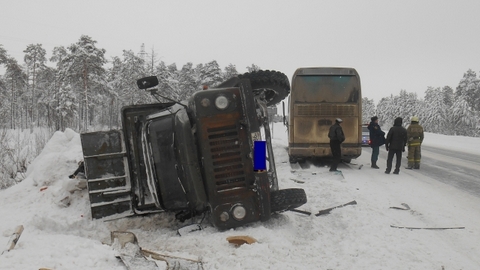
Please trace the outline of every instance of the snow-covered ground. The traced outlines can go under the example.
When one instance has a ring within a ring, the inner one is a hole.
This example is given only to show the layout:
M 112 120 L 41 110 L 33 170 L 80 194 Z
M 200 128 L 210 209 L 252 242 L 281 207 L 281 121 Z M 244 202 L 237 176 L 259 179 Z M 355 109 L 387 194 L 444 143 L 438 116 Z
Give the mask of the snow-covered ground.
M 267 222 L 260 222 L 244 227 L 221 232 L 205 223 L 205 229 L 180 236 L 175 231 L 184 224 L 177 222 L 172 214 L 165 213 L 106 222 L 91 219 L 86 189 L 71 192 L 77 182 L 67 177 L 76 169 L 77 161 L 82 159 L 79 135 L 71 130 L 55 133 L 42 152 L 29 167 L 26 180 L 0 193 L 0 246 L 6 245 L 16 226 L 23 225 L 25 229 L 16 246 L 12 251 L 0 255 L 0 269 L 39 269 L 43 267 L 53 269 L 125 269 L 110 247 L 110 231 L 125 230 L 134 232 L 143 248 L 166 254 L 202 260 L 204 269 L 439 269 L 480 269 L 480 199 L 420 174 L 416 171 L 402 170 L 399 175 L 385 175 L 382 170 L 370 169 L 368 148 L 354 163 L 364 165 L 362 169 L 341 168 L 344 176 L 331 174 L 326 167 L 311 166 L 307 169 L 292 172 L 286 151 L 287 135 L 281 122 L 274 125 L 274 146 L 280 188 L 305 188 L 309 202 L 299 209 L 313 212 L 355 200 L 358 204 L 333 210 L 331 214 L 318 217 L 289 212 L 275 216 Z M 453 149 L 470 153 L 480 148 L 480 139 L 426 134 L 425 145 Z M 247 235 L 256 239 L 257 243 L 236 247 L 225 240 L 228 236 Z M 391 225 L 419 227 L 466 227 L 463 229 L 435 230 L 415 230 L 392 228 Z M 402 207 L 402 203 L 408 204 L 411 210 L 397 210 L 389 207 Z M 159 269 L 166 269 L 166 264 L 159 262 Z M 378 162 L 384 170 L 385 159 Z M 291 179 L 306 181 L 302 185 Z

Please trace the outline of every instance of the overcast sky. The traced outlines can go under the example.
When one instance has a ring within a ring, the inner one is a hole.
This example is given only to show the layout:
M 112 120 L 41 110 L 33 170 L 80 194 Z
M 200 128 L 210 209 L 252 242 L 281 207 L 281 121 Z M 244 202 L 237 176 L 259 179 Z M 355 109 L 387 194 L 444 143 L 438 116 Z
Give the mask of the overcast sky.
M 109 61 L 114 56 L 122 56 L 122 50 L 131 50 L 139 52 L 143 42 L 147 53 L 154 49 L 159 59 L 168 64 L 176 63 L 179 69 L 189 61 L 195 65 L 216 60 L 222 69 L 229 64 L 235 65 L 240 73 L 246 72 L 246 67 L 256 63 L 260 68 L 282 71 L 290 78 L 298 67 L 317 66 L 353 67 L 359 72 L 362 82 L 363 96 L 377 101 L 391 94 L 396 95 L 403 89 L 409 92 L 416 92 L 421 99 L 428 86 L 441 87 L 448 85 L 455 89 L 468 68 L 480 74 L 480 0 L 413 0 L 391 1 L 378 0 L 286 1 L 281 0 L 193 1 L 182 1 L 140 0 L 134 1 L 70 0 L 0 0 L 0 42 L 10 55 L 23 63 L 23 52 L 28 44 L 42 44 L 50 58 L 54 46 L 67 46 L 78 41 L 81 35 L 88 35 L 98 42 L 97 47 L 106 49 Z

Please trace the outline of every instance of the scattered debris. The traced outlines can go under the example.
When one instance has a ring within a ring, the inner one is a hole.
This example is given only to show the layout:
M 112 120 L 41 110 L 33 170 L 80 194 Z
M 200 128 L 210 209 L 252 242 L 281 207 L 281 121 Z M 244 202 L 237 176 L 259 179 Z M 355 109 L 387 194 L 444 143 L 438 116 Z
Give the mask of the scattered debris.
M 203 270 L 203 263 L 199 260 L 185 258 L 162 254 L 152 251 L 143 249 L 138 245 L 138 241 L 135 235 L 131 232 L 115 231 L 111 233 L 112 247 L 118 254 L 118 256 L 129 270 L 136 270 L 141 269 L 143 270 L 158 269 L 156 262 L 152 260 L 165 262 L 167 266 L 167 269 L 176 269 L 180 270 L 185 269 L 192 269 Z M 146 259 L 148 258 L 153 259 L 153 260 Z
M 149 260 L 141 254 L 141 249 L 138 244 L 138 241 L 136 237 L 133 233 L 129 232 L 113 231 L 115 232 L 111 232 L 112 248 L 119 254 L 115 255 L 120 258 L 128 270 L 141 269 L 150 270 L 157 269 L 157 266 L 155 262 Z
M 415 227 L 401 226 L 391 225 L 389 226 L 393 228 L 406 229 L 415 230 L 419 229 L 428 230 L 441 230 L 458 229 L 465 229 L 465 227 Z
M 405 203 L 401 203 L 402 206 L 404 206 L 404 208 L 400 207 L 396 207 L 394 206 L 395 207 L 390 207 L 391 209 L 404 210 L 409 210 L 411 209 L 408 204 Z
M 311 212 L 301 210 L 295 209 L 289 209 L 290 211 L 299 213 L 304 214 L 310 216 L 311 214 Z
M 204 270 L 202 261 L 174 256 L 162 254 L 145 249 L 141 249 L 142 254 L 146 257 L 152 258 L 152 259 L 160 261 L 164 261 L 167 265 L 167 269 L 177 270 L 190 270 L 194 269 L 199 270 Z
M 289 179 L 297 183 L 301 183 L 301 184 L 305 183 L 305 181 L 292 178 Z
M 355 169 L 352 167 L 356 166 L 355 167 L 360 170 L 363 166 L 363 164 L 351 163 L 351 162 L 349 163 L 342 161 L 343 164 L 352 169 Z
M 16 227 L 13 233 L 8 242 L 7 247 L 2 253 L 8 252 L 14 248 L 20 237 L 24 229 L 23 225 L 20 225 Z
M 182 227 L 177 230 L 177 234 L 180 236 L 182 236 L 188 233 L 196 231 L 202 230 L 202 226 L 201 228 L 200 224 L 191 224 Z
M 228 242 L 233 244 L 238 247 L 239 246 L 245 244 L 249 244 L 256 243 L 257 241 L 257 240 L 249 236 L 231 236 L 226 238 Z
M 333 210 L 337 208 L 339 208 L 350 205 L 355 205 L 358 203 L 355 200 L 354 201 L 348 202 L 348 203 L 333 207 L 322 210 L 321 210 L 316 214 L 314 215 L 317 216 L 328 214 Z
M 43 191 L 47 189 L 49 187 L 46 186 L 42 186 L 40 189 L 40 191 Z

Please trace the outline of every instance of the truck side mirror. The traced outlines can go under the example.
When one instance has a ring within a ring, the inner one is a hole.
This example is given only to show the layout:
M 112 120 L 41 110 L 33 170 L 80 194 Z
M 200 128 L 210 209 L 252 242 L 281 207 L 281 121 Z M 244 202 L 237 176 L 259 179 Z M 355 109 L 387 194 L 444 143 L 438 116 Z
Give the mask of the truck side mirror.
M 148 76 L 150 77 L 145 77 L 137 80 L 137 85 L 139 89 L 146 89 L 157 86 L 159 83 L 158 78 L 155 76 Z

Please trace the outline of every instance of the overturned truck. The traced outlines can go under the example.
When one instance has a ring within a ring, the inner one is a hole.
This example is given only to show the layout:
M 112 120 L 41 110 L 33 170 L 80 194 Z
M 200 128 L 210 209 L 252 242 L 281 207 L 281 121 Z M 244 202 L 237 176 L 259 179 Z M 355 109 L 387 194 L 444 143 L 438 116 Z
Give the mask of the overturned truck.
M 267 106 L 276 104 L 288 95 L 290 88 L 288 78 L 282 73 L 268 70 L 250 72 L 231 78 L 215 88 L 196 92 L 187 100 L 180 102 L 173 101 L 123 107 L 121 112 L 122 130 L 117 130 L 83 133 L 81 137 L 92 217 L 108 219 L 166 211 L 174 212 L 177 219 L 184 221 L 192 217 L 206 215 L 218 229 L 235 228 L 252 222 L 268 220 L 272 214 L 296 208 L 307 202 L 304 189 L 279 189 L 268 121 Z M 256 141 L 262 141 L 264 146 L 265 170 L 254 167 L 254 146 Z M 155 88 L 159 80 L 153 76 L 137 80 L 138 88 L 148 90 L 155 96 L 160 96 Z

